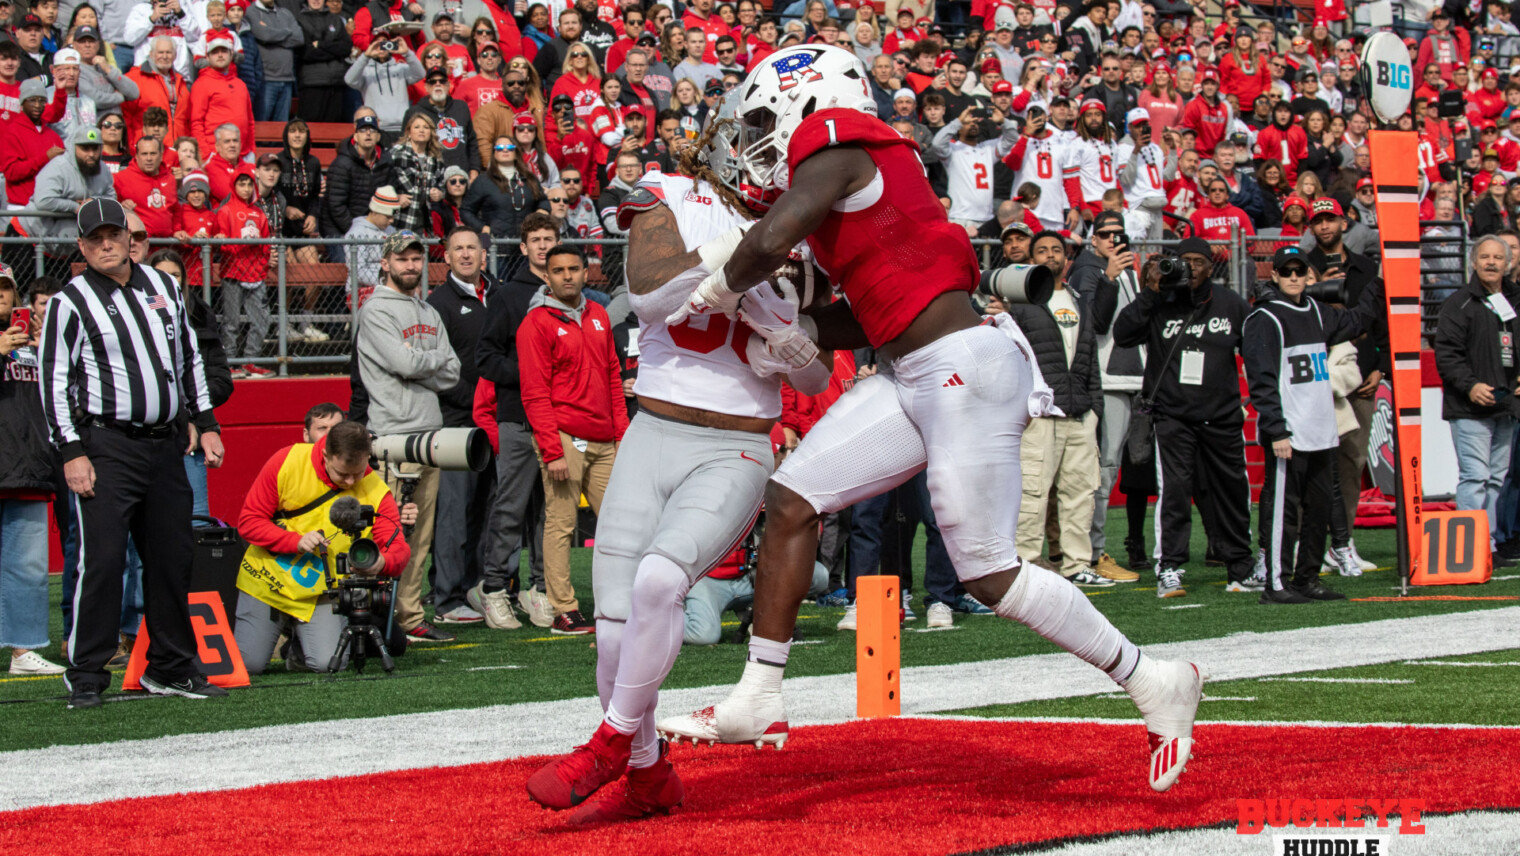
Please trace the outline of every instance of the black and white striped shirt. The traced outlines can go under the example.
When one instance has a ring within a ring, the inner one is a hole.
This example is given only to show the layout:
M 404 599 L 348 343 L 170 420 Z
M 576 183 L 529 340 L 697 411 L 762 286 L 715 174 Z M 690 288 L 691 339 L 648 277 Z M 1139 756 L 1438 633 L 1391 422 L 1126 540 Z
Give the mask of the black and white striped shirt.
M 49 301 L 39 347 L 42 398 L 51 437 L 66 461 L 83 454 L 77 423 L 89 415 L 147 426 L 171 425 L 184 409 L 201 430 L 216 430 L 205 369 L 181 294 L 171 276 L 137 263 L 126 286 L 88 268 Z

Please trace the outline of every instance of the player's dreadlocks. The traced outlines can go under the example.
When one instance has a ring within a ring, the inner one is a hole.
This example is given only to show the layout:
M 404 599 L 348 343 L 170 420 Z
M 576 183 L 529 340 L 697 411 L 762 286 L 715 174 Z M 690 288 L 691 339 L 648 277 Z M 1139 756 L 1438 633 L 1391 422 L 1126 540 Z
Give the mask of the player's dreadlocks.
M 730 211 L 751 220 L 758 220 L 761 216 L 749 207 L 738 192 L 724 184 L 710 166 L 698 156 L 712 145 L 716 133 L 735 121 L 731 119 L 717 119 L 711 123 L 695 142 L 679 154 L 677 163 L 678 171 L 683 175 L 706 182 Z

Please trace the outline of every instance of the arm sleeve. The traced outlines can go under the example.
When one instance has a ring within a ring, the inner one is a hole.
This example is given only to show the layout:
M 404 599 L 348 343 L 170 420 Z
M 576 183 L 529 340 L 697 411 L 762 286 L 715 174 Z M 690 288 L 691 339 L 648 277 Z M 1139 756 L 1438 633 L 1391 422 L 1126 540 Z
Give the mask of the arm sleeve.
M 959 119 L 952 119 L 935 134 L 929 151 L 930 161 L 945 161 L 949 158 L 951 142 L 956 138 L 961 126 Z
M 1113 340 L 1115 344 L 1124 347 L 1131 347 L 1147 344 L 1150 324 L 1158 300 L 1157 293 L 1142 287 L 1136 298 L 1127 305 L 1115 318 L 1113 324 Z
M 210 386 L 205 362 L 198 345 L 198 336 L 191 323 L 189 309 L 184 303 L 176 282 L 171 280 L 168 284 L 172 300 L 178 305 L 179 319 L 179 329 L 177 333 L 184 351 L 180 375 L 181 393 L 192 422 L 202 431 L 219 430 L 214 417 Z
M 1321 304 L 1322 310 L 1328 310 L 1330 316 L 1325 323 L 1326 345 L 1332 345 L 1353 340 L 1363 333 L 1375 330 L 1385 315 L 1385 298 L 1382 280 L 1374 277 L 1364 288 L 1356 306 L 1349 310 L 1340 310 Z
M 267 460 L 248 489 L 237 523 L 238 533 L 250 543 L 263 547 L 273 553 L 296 554 L 302 533 L 286 529 L 274 521 L 273 517 L 279 510 L 279 494 L 278 475 L 292 448 L 288 446 L 279 450 Z
M 376 543 L 381 546 L 381 550 L 384 560 L 381 574 L 388 577 L 399 577 L 410 561 L 411 549 L 405 538 L 399 519 L 399 509 L 393 494 L 387 493 L 375 507 L 375 519 L 371 534 Z
M 53 443 L 60 449 L 64 463 L 85 455 L 74 419 L 68 392 L 82 349 L 82 334 L 81 323 L 73 307 L 55 297 L 50 301 L 39 346 L 39 360 L 41 381 L 39 385 L 45 417 Z
M 438 326 L 438 347 L 430 353 L 441 357 L 441 365 L 438 370 L 422 376 L 420 382 L 426 388 L 436 393 L 444 393 L 456 386 L 460 378 L 461 363 L 451 343 L 447 327 L 443 325 L 440 318 Z
M 425 71 L 415 51 L 408 51 L 405 66 L 404 80 L 409 84 L 415 83 L 424 79 Z
M 1102 277 L 1097 280 L 1091 298 L 1091 310 L 1093 317 L 1093 329 L 1097 335 L 1105 335 L 1109 333 L 1113 324 L 1117 310 L 1119 287 L 1117 281 Z M 1135 277 L 1134 271 L 1122 271 L 1120 277 Z
M 1280 332 L 1275 322 L 1258 312 L 1247 318 L 1243 331 L 1243 358 L 1251 401 L 1257 412 L 1257 432 L 1264 445 L 1291 437 L 1283 412 L 1278 389 L 1282 345 Z
M 45 171 L 39 172 L 31 202 L 33 208 L 60 213 L 73 214 L 81 205 L 70 198 L 70 192 L 60 170 L 49 173 Z
M 343 82 L 351 88 L 363 91 L 364 73 L 372 59 L 365 54 L 361 53 L 357 60 L 351 65 L 344 75 Z M 356 26 L 355 33 L 355 40 L 356 46 L 358 30 Z
M 551 386 L 549 358 L 547 352 L 550 344 L 534 325 L 531 314 L 518 329 L 517 346 L 522 400 L 531 430 L 538 444 L 542 460 L 546 463 L 562 458 L 564 454 L 550 392 Z
M 516 337 L 520 320 L 511 310 L 506 300 L 499 298 L 488 307 L 486 325 L 476 348 L 476 362 L 479 375 L 499 388 L 514 391 L 520 388 L 518 353 L 516 345 Z

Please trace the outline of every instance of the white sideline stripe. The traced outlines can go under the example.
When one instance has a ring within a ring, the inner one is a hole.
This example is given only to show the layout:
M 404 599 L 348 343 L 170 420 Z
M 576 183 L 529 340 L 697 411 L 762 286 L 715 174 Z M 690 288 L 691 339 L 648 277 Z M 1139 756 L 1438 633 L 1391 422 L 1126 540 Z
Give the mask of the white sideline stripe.
M 1166 610 L 1176 610 L 1196 608 L 1203 608 L 1207 604 L 1195 603 L 1193 604 L 1186 604 L 1163 607 Z
M 1262 856 L 1273 852 L 1272 835 L 1290 834 L 1295 837 L 1343 835 L 1385 835 L 1396 839 L 1387 851 L 1398 856 L 1469 856 L 1476 853 L 1513 853 L 1520 842 L 1520 814 L 1501 812 L 1480 811 L 1449 815 L 1422 815 L 1421 820 L 1426 830 L 1425 835 L 1399 835 L 1399 821 L 1393 819 L 1387 828 L 1377 828 L 1375 821 L 1363 829 L 1268 829 L 1256 835 L 1239 835 L 1233 827 L 1165 832 L 1147 835 L 1121 835 L 1099 841 L 1074 843 L 1043 852 L 1043 856 L 1231 856 Z
M 600 704 L 592 697 L 355 719 L 334 720 L 0 753 L 0 810 L 251 787 L 265 784 L 487 762 L 562 752 L 584 740 L 600 722 Z M 1520 605 L 1455 613 L 1261 633 L 1253 632 L 1145 647 L 1149 657 L 1195 660 L 1215 680 L 1237 680 L 1407 660 L 1412 640 L 1420 640 L 1421 655 L 1449 657 L 1520 648 Z M 904 716 L 1114 692 L 1114 683 L 1101 672 L 1064 653 L 904 669 L 901 675 Z M 788 721 L 795 726 L 841 723 L 855 718 L 855 674 L 786 679 Z M 662 716 L 699 709 L 725 697 L 728 685 L 667 691 L 661 697 Z M 386 735 L 355 753 L 352 734 Z M 1294 651 L 1293 657 L 1267 656 L 1263 652 Z M 224 703 L 239 704 L 238 693 Z
M 1449 661 L 1427 660 L 1412 660 L 1404 662 L 1404 665 L 1461 667 L 1509 667 L 1520 666 L 1520 661 L 1495 662 L 1491 661 Z
M 1360 678 L 1301 677 L 1268 677 L 1257 679 L 1262 682 L 1290 682 L 1313 683 L 1346 684 L 1413 684 L 1414 680 L 1400 679 Z

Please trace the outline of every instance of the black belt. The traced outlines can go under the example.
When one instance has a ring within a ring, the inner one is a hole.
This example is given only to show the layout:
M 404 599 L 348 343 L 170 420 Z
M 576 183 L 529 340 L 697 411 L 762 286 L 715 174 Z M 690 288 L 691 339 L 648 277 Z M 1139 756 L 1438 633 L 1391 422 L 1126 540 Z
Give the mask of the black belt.
M 98 426 L 110 429 L 133 439 L 166 439 L 175 435 L 176 429 L 174 425 L 155 425 L 147 426 L 119 420 L 94 415 L 90 415 L 85 419 L 85 424 Z

